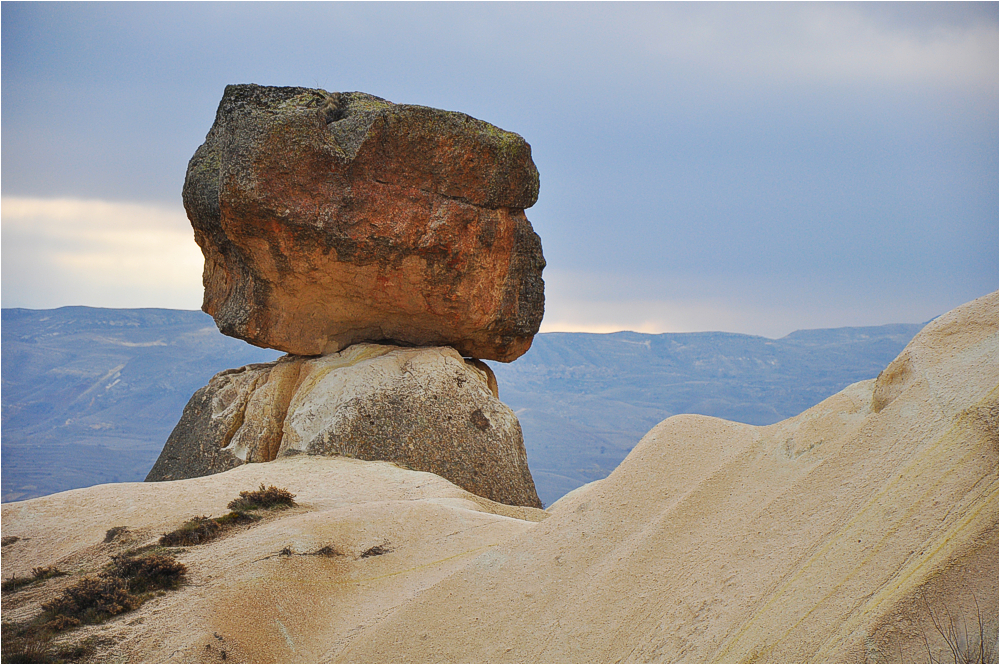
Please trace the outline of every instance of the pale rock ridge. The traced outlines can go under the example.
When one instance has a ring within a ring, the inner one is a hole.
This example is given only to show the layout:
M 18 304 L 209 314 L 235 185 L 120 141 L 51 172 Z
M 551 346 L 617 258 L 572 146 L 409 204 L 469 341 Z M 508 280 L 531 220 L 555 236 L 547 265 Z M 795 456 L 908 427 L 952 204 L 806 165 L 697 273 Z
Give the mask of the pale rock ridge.
M 339 661 L 613 662 L 680 661 L 689 662 L 762 660 L 768 662 L 926 660 L 952 657 L 930 621 L 927 606 L 941 618 L 948 612 L 975 625 L 978 603 L 995 640 L 998 590 L 997 293 L 993 293 L 944 315 L 928 325 L 878 380 L 858 383 L 796 417 L 768 427 L 754 427 L 697 416 L 676 416 L 655 427 L 608 478 L 579 489 L 549 508 L 550 519 L 485 554 L 360 635 L 335 655 Z M 463 609 L 476 598 L 478 612 Z
M 217 374 L 206 387 L 195 393 L 146 481 L 176 480 L 219 472 L 245 463 L 266 462 L 294 454 L 339 455 L 368 460 L 388 460 L 413 469 L 436 473 L 480 496 L 508 504 L 541 507 L 528 467 L 519 423 L 512 411 L 496 398 L 494 377 L 486 364 L 466 361 L 452 348 L 404 348 L 372 344 L 357 344 L 339 353 L 313 358 L 287 356 L 273 363 L 253 365 Z

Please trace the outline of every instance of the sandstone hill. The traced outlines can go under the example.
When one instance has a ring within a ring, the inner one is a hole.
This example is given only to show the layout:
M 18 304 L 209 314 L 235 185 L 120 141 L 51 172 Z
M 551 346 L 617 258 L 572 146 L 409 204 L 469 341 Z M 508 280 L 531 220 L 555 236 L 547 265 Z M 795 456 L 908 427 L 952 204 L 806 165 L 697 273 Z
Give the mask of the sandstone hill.
M 3 505 L 3 574 L 25 576 L 35 567 L 57 566 L 71 575 L 41 581 L 3 596 L 4 621 L 26 621 L 47 601 L 124 549 L 149 544 L 193 515 L 221 515 L 237 492 L 270 482 L 296 493 L 298 505 L 174 553 L 187 568 L 187 583 L 101 625 L 83 626 L 59 634 L 57 644 L 92 639 L 90 659 L 169 662 L 392 662 L 833 661 L 866 662 L 950 660 L 954 657 L 936 626 L 967 626 L 962 642 L 979 638 L 977 616 L 995 649 L 998 588 L 998 300 L 995 292 L 931 322 L 876 379 L 857 383 L 797 416 L 763 428 L 699 416 L 673 416 L 652 429 L 609 477 L 576 490 L 545 511 L 499 504 L 474 496 L 431 474 L 401 469 L 386 462 L 298 456 L 187 480 L 99 486 Z

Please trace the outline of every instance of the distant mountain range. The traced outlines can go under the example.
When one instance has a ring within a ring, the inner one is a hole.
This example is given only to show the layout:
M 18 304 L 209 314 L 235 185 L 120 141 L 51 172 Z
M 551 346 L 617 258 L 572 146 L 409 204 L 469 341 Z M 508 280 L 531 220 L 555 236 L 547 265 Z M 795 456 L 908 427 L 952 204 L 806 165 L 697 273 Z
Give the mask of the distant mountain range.
M 548 333 L 538 334 L 529 353 L 511 364 L 490 363 L 497 375 L 501 399 L 516 411 L 522 425 L 530 466 L 541 499 L 547 506 L 571 489 L 609 474 L 653 425 L 677 413 L 699 413 L 763 426 L 797 414 L 856 381 L 875 377 L 924 325 L 900 324 L 875 327 L 798 331 L 778 340 L 718 332 L 654 335 L 626 332 L 610 334 Z M 220 370 L 276 359 L 280 352 L 257 348 L 219 334 L 210 316 L 196 311 L 68 307 L 52 310 L 2 309 L 2 437 L 2 501 L 19 500 L 101 483 L 143 480 L 191 395 Z

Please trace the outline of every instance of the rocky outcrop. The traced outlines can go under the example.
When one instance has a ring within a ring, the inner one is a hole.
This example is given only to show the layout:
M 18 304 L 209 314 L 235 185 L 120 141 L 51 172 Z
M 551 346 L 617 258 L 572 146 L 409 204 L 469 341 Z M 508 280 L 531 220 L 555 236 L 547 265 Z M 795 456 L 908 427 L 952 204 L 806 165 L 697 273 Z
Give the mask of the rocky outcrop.
M 410 105 L 397 105 L 364 93 L 331 93 L 316 89 L 235 85 L 227 86 L 212 129 L 189 163 L 183 192 L 184 204 L 205 257 L 203 306 L 224 333 L 258 345 L 301 355 L 329 354 L 359 342 L 388 342 L 420 346 L 450 345 L 466 356 L 509 362 L 527 351 L 543 317 L 542 244 L 522 211 L 538 198 L 538 177 L 528 144 L 519 136 L 463 114 Z
M 455 350 L 445 347 L 416 349 L 362 343 L 335 354 L 313 358 L 287 356 L 275 362 L 221 372 L 192 397 L 146 481 L 174 480 L 213 474 L 250 462 L 266 462 L 297 454 L 350 457 L 365 460 L 386 460 L 414 470 L 433 472 L 479 496 L 510 505 L 541 507 L 528 467 L 520 426 L 514 413 L 497 399 L 493 374 L 484 363 L 464 360 Z

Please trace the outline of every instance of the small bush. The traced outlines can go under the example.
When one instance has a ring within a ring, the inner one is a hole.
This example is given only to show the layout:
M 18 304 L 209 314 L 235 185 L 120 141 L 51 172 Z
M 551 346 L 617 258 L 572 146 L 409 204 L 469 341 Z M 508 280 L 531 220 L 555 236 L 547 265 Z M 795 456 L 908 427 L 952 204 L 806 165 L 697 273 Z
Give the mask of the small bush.
M 238 524 L 256 521 L 255 517 L 239 511 L 234 511 L 218 518 L 210 518 L 206 516 L 196 517 L 186 523 L 179 528 L 169 533 L 163 534 L 159 540 L 160 545 L 168 547 L 187 546 L 202 544 L 220 535 L 224 529 Z
M 342 554 L 331 545 L 325 545 L 312 554 L 316 556 L 330 557 L 339 556 Z
M 81 623 L 80 619 L 66 616 L 62 614 L 58 614 L 45 625 L 52 630 L 58 632 L 70 629 L 79 626 Z
M 55 577 L 67 575 L 54 566 L 49 566 L 47 567 L 37 567 L 32 569 L 32 576 L 37 580 L 43 580 Z
M 265 487 L 262 482 L 259 489 L 254 491 L 241 491 L 239 497 L 230 502 L 227 507 L 234 511 L 241 511 L 261 509 L 269 509 L 277 507 L 290 507 L 296 505 L 294 499 L 295 495 L 284 489 L 273 486 Z
M 217 521 L 206 516 L 194 518 L 172 532 L 163 534 L 159 540 L 160 545 L 171 547 L 190 545 L 196 545 L 214 538 L 221 529 Z
M 87 577 L 65 590 L 63 594 L 54 600 L 42 605 L 42 609 L 53 617 L 48 625 L 53 631 L 72 627 L 72 621 L 91 623 L 98 623 L 108 618 L 139 607 L 141 600 L 129 592 L 127 582 L 119 577 Z
M 186 572 L 186 567 L 168 555 L 151 554 L 139 557 L 124 555 L 113 557 L 107 568 L 96 577 L 88 577 L 68 588 L 57 598 L 42 605 L 44 626 L 52 632 L 59 632 L 86 623 L 99 623 L 113 616 L 138 608 L 145 599 L 143 595 L 159 590 L 176 588 Z
M 233 511 L 215 519 L 221 526 L 226 527 L 246 523 L 251 523 L 257 521 L 259 518 L 247 513 L 240 511 Z
M 129 591 L 138 594 L 165 589 L 172 589 L 177 587 L 186 572 L 186 567 L 172 557 L 159 554 L 152 554 L 141 557 L 129 557 L 124 555 L 112 557 L 112 562 L 109 567 L 108 574 L 126 581 Z

